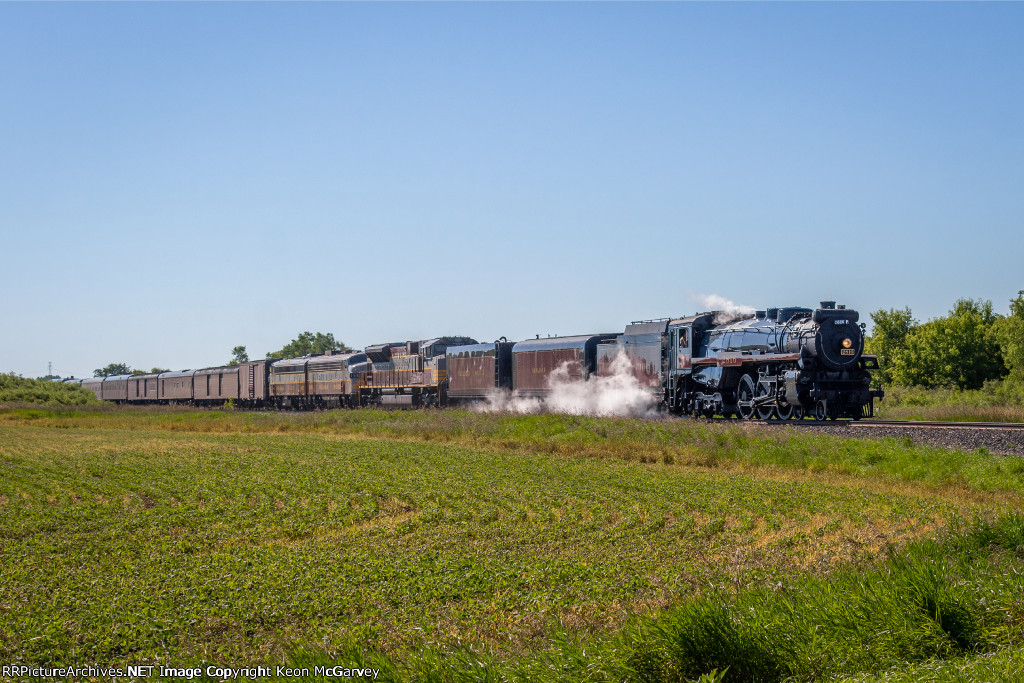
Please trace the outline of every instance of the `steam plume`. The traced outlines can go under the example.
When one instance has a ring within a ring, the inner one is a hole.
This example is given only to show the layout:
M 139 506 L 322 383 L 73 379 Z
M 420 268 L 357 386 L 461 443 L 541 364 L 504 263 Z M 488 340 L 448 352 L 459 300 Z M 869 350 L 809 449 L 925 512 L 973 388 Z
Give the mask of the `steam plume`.
M 609 367 L 611 374 L 591 377 L 588 381 L 570 379 L 568 364 L 563 362 L 548 378 L 550 392 L 543 400 L 504 390 L 494 392 L 476 409 L 483 412 L 510 412 L 525 413 L 552 412 L 576 415 L 649 417 L 656 414 L 656 398 L 649 388 L 642 387 L 635 377 L 630 357 L 620 350 Z
M 755 308 L 750 306 L 738 304 L 724 297 L 714 294 L 708 295 L 698 295 L 697 298 L 705 308 L 718 312 L 714 320 L 714 324 L 724 324 L 749 317 L 755 312 Z

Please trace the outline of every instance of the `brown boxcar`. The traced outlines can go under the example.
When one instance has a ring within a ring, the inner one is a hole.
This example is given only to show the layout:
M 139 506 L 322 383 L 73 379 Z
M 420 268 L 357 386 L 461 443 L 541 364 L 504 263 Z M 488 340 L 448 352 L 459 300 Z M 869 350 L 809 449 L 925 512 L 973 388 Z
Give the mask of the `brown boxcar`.
M 86 378 L 81 381 L 82 388 L 90 390 L 95 394 L 97 398 L 102 399 L 102 385 L 104 378 Z
M 448 379 L 448 395 L 454 399 L 481 399 L 486 397 L 497 389 L 511 389 L 512 360 L 511 351 L 514 343 L 500 342 L 449 347 L 446 352 Z
M 249 408 L 265 406 L 269 399 L 269 374 L 272 361 L 262 360 L 242 362 L 238 367 L 239 389 L 239 401 L 242 406 Z
M 550 379 L 552 374 L 561 367 L 565 365 L 567 381 L 583 381 L 592 373 L 596 372 L 597 345 L 615 338 L 614 334 L 587 335 L 538 339 L 522 341 L 515 344 L 512 350 L 512 363 L 513 389 L 523 394 L 533 396 L 542 396 L 550 392 Z
M 123 402 L 127 400 L 128 396 L 128 382 L 132 377 L 129 375 L 120 375 L 107 377 L 103 379 L 101 387 L 101 398 L 108 401 Z
M 193 378 L 195 371 L 191 370 L 163 373 L 158 376 L 159 401 L 172 403 L 191 402 L 193 398 Z
M 239 370 L 238 365 L 197 370 L 194 376 L 194 399 L 197 404 L 218 404 L 228 400 L 239 398 Z
M 151 373 L 149 374 L 132 376 L 128 381 L 128 387 L 127 400 L 130 402 L 154 402 L 158 400 L 158 373 Z

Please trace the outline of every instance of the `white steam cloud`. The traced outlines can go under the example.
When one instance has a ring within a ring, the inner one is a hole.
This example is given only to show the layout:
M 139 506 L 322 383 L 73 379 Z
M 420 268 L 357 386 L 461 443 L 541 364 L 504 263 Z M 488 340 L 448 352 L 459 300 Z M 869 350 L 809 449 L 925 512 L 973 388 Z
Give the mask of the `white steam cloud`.
M 714 294 L 708 295 L 699 295 L 696 297 L 703 307 L 709 310 L 719 311 L 714 320 L 715 324 L 724 324 L 749 317 L 754 314 L 756 309 L 750 306 L 738 304 L 724 297 Z
M 587 381 L 570 377 L 567 363 L 563 363 L 549 376 L 548 383 L 551 392 L 542 399 L 504 390 L 492 392 L 482 404 L 478 405 L 475 409 L 482 412 L 504 412 L 527 413 L 550 412 L 578 415 L 651 417 L 657 414 L 657 399 L 650 389 L 641 386 L 634 374 L 630 357 L 620 350 L 609 367 L 611 375 L 593 376 Z

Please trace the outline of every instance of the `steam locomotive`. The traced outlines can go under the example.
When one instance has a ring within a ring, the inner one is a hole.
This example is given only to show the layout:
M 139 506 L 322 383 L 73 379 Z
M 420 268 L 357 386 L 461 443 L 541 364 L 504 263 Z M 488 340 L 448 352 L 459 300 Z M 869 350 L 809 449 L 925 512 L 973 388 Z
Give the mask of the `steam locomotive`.
M 230 401 L 244 408 L 270 407 L 304 409 L 366 406 L 440 406 L 484 400 L 503 390 L 542 399 L 552 390 L 552 379 L 583 382 L 625 371 L 667 410 L 679 414 L 769 419 L 802 418 L 809 415 L 819 420 L 873 416 L 873 399 L 882 399 L 883 391 L 870 389 L 870 370 L 878 368 L 876 357 L 863 354 L 864 332 L 858 313 L 827 300 L 817 308 L 770 308 L 742 318 L 713 311 L 682 318 L 639 321 L 626 326 L 624 332 L 533 339 L 512 343 L 504 339 L 482 344 L 466 336 L 373 345 L 358 353 L 331 353 L 290 359 L 253 361 L 231 366 L 147 375 L 70 380 L 94 391 L 100 399 L 124 403 L 180 403 L 215 406 Z
M 819 420 L 874 416 L 874 398 L 882 399 L 883 391 L 870 389 L 870 370 L 878 368 L 877 357 L 863 354 L 864 328 L 857 312 L 826 300 L 815 311 L 807 308 L 770 308 L 738 319 L 723 312 L 708 312 L 682 318 L 639 321 L 628 325 L 622 334 L 556 338 L 449 348 L 448 355 L 449 382 L 446 391 L 450 397 L 463 400 L 482 399 L 499 387 L 542 398 L 546 383 L 556 367 L 568 367 L 580 379 L 614 374 L 617 359 L 625 355 L 631 375 L 667 409 L 677 414 L 737 416 L 748 419 L 799 419 L 809 415 Z
M 883 391 L 871 389 L 870 369 L 878 369 L 877 358 L 863 353 L 864 331 L 857 312 L 828 301 L 815 310 L 803 308 L 782 308 L 759 311 L 751 318 L 715 325 L 715 318 L 709 315 L 695 316 L 678 327 L 679 349 L 675 358 L 677 370 L 668 372 L 666 401 L 673 410 L 683 413 L 737 415 L 744 418 L 800 418 L 809 414 L 820 420 L 844 417 L 855 419 L 873 415 L 873 399 L 882 399 Z M 701 340 L 686 347 L 686 331 L 692 331 L 688 340 Z

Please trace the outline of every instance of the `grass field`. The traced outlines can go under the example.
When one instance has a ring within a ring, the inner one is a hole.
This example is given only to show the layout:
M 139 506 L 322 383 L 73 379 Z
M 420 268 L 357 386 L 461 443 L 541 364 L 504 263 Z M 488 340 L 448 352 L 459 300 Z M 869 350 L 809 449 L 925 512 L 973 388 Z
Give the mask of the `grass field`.
M 1024 422 L 1024 387 L 1005 381 L 988 383 L 981 390 L 926 389 L 915 387 L 885 387 L 885 399 L 876 406 L 878 415 L 884 419 L 901 420 L 1000 422 Z
M 717 670 L 727 680 L 974 680 L 1012 680 L 1022 671 L 1024 523 L 1017 515 L 1024 490 L 1024 463 L 982 452 L 954 453 L 893 440 L 856 441 L 741 425 L 545 416 L 503 416 L 454 411 L 357 411 L 293 415 L 103 408 L 0 411 L 0 663 L 63 664 L 211 663 L 220 665 L 365 663 L 381 670 L 381 680 L 693 680 Z

